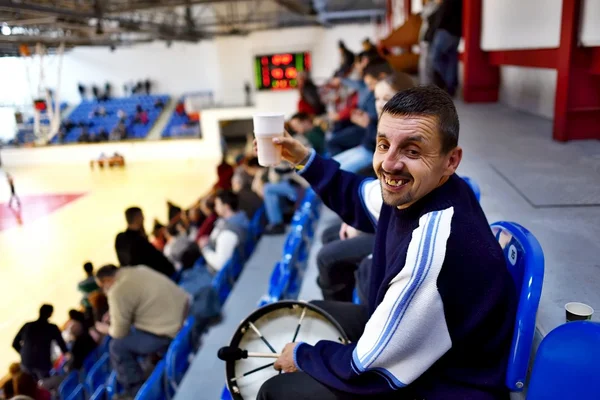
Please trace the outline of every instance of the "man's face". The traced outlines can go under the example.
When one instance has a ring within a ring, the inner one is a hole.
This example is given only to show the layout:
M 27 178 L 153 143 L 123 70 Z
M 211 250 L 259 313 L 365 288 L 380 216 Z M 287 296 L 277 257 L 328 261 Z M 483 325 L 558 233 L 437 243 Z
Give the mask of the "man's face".
M 441 137 L 438 132 L 437 118 L 429 116 L 393 116 L 388 113 L 384 113 L 379 121 L 378 128 L 377 146 L 373 157 L 373 167 L 381 183 L 383 199 L 387 205 L 400 208 L 406 208 L 429 193 L 445 181 L 448 177 L 454 173 L 459 164 L 462 157 L 462 150 L 458 147 L 445 154 L 441 152 L 442 146 Z
M 102 279 L 96 278 L 95 281 L 99 288 L 101 288 L 104 293 L 107 293 L 113 285 L 115 280 L 114 277 L 107 277 Z
M 365 75 L 363 79 L 365 84 L 366 84 L 370 91 L 374 91 L 375 88 L 378 81 L 377 78 L 371 75 L 367 74 L 368 75 Z

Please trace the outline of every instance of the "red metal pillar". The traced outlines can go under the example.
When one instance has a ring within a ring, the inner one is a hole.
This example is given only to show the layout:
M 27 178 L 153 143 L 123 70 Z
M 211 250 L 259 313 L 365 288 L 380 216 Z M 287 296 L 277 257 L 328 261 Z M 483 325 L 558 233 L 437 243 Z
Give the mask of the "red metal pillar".
M 600 76 L 594 74 L 594 68 L 596 55 L 593 48 L 578 47 L 578 37 L 581 8 L 581 0 L 563 0 L 560 42 L 557 58 L 557 83 L 553 134 L 553 138 L 558 141 L 564 141 L 576 139 L 600 139 Z
M 481 48 L 482 16 L 482 0 L 463 0 L 463 28 L 464 50 L 462 55 L 463 67 L 463 98 L 465 102 L 494 102 L 498 101 L 498 97 L 500 81 L 499 76 L 499 67 L 491 65 L 488 56 Z

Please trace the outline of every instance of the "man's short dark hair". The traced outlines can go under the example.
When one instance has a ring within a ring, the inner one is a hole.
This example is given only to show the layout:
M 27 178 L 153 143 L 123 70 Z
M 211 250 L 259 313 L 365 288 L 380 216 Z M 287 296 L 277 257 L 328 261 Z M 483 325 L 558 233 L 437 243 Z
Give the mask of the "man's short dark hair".
M 125 212 L 125 217 L 128 224 L 132 224 L 135 220 L 135 219 L 138 215 L 142 214 L 142 212 L 141 208 L 137 207 L 129 207 Z
M 52 305 L 48 304 L 45 304 L 40 307 L 39 314 L 39 316 L 41 320 L 48 320 L 52 315 L 54 310 Z
M 253 156 L 253 157 L 248 158 L 246 161 L 246 165 L 249 167 L 259 167 L 260 165 L 258 161 L 258 158 Z
M 222 190 L 217 193 L 216 196 L 222 203 L 228 205 L 231 209 L 233 211 L 237 211 L 239 207 L 239 200 L 238 195 L 229 190 Z
M 367 75 L 372 76 L 379 80 L 383 75 L 389 75 L 393 73 L 393 70 L 389 64 L 385 59 L 379 57 L 369 61 L 369 62 L 364 69 L 363 73 L 363 77 Z
M 116 273 L 118 269 L 117 267 L 111 264 L 109 264 L 100 268 L 96 273 L 96 278 L 98 279 L 102 279 L 115 276 Z
M 398 93 L 391 99 L 387 102 L 383 108 L 382 115 L 387 113 L 393 116 L 430 116 L 435 117 L 437 121 L 439 134 L 441 135 L 442 153 L 446 154 L 458 145 L 459 131 L 459 121 L 456 109 L 451 97 L 443 90 L 434 85 L 410 88 Z
M 92 263 L 88 261 L 83 266 L 83 268 L 87 275 L 90 276 L 93 274 L 93 265 Z
M 310 122 L 312 120 L 310 115 L 308 113 L 302 112 L 298 112 L 291 116 L 290 121 L 294 119 L 297 119 L 301 121 L 308 121 Z

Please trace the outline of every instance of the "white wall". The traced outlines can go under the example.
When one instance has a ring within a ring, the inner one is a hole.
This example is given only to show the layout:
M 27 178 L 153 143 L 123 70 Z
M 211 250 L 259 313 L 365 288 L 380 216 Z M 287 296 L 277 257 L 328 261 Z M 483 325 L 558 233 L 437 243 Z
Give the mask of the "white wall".
M 351 50 L 359 51 L 361 41 L 366 37 L 374 38 L 376 26 L 369 24 L 351 24 L 327 29 L 318 27 L 296 28 L 255 32 L 243 37 L 224 37 L 195 44 L 175 43 L 168 49 L 163 41 L 117 49 L 113 53 L 107 48 L 78 47 L 64 56 L 61 89 L 61 98 L 73 103 L 78 102 L 77 82 L 102 85 L 107 81 L 111 83 L 117 95 L 121 94 L 123 84 L 129 80 L 150 78 L 154 83 L 155 92 L 177 95 L 187 91 L 202 90 L 213 90 L 217 101 L 227 104 L 242 104 L 244 100 L 244 83 L 247 81 L 254 85 L 253 55 L 260 53 L 270 53 L 288 51 L 311 51 L 314 78 L 330 77 L 339 62 L 339 54 L 337 50 L 337 40 L 344 39 Z M 0 62 L 0 104 L 30 104 L 31 96 L 26 70 L 26 60 L 18 58 L 2 58 Z M 258 94 L 256 100 L 261 107 L 279 107 L 288 109 L 291 104 L 295 106 L 297 98 L 293 91 Z M 58 61 L 54 57 L 46 57 L 46 81 L 53 87 L 56 82 Z M 37 88 L 39 69 L 30 67 L 33 87 Z
M 513 49 L 544 48 L 558 48 L 560 41 L 560 30 L 562 10 L 562 0 L 483 0 L 482 29 L 481 48 L 487 51 Z M 504 66 L 501 71 L 500 101 L 512 107 L 544 117 L 553 118 L 557 75 L 555 70 L 546 69 Z
M 589 47 L 595 47 L 600 46 L 600 1 L 596 0 L 583 0 L 583 15 L 581 23 L 580 38 L 582 45 Z

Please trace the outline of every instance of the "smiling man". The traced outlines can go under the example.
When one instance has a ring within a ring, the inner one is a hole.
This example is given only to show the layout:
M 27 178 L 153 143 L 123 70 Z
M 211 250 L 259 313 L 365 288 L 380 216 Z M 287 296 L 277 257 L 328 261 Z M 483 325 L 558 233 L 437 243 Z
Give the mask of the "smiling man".
M 484 400 L 509 399 L 504 379 L 516 309 L 516 293 L 500 247 L 491 232 L 484 214 L 470 188 L 455 173 L 462 157 L 462 149 L 458 147 L 459 121 L 453 102 L 445 92 L 435 87 L 419 87 L 406 90 L 396 95 L 386 104 L 379 122 L 377 142 L 373 163 L 378 179 L 366 179 L 341 170 L 335 161 L 323 159 L 290 137 L 273 140 L 283 147 L 284 158 L 297 165 L 304 165 L 299 172 L 312 186 L 327 206 L 339 214 L 345 222 L 364 232 L 376 232 L 368 304 L 364 307 L 346 303 L 316 302 L 337 320 L 350 338 L 350 345 L 322 340 L 314 345 L 302 343 L 288 343 L 274 367 L 288 372 L 270 379 L 262 387 L 258 399 L 371 399 Z

